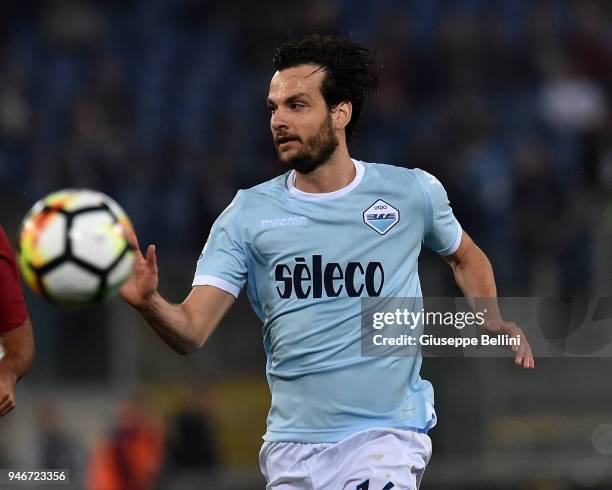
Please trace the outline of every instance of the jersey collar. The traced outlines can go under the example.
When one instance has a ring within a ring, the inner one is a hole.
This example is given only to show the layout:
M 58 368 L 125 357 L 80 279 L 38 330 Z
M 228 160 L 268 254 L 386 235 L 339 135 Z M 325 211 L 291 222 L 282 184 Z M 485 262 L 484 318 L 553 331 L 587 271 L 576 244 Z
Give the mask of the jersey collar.
M 324 193 L 311 193 L 302 191 L 296 188 L 294 184 L 295 182 L 295 170 L 292 170 L 287 177 L 287 186 L 289 193 L 301 199 L 308 200 L 326 200 L 335 199 L 345 195 L 359 185 L 365 173 L 365 167 L 363 163 L 357 160 L 352 159 L 356 170 L 356 174 L 353 180 L 349 184 L 342 188 L 332 192 Z

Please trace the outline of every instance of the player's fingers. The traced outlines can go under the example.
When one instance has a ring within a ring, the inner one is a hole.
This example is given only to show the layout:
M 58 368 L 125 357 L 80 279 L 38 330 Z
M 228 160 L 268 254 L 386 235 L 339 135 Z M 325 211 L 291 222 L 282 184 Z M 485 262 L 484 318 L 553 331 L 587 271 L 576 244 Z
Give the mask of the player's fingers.
M 526 356 L 525 345 L 521 341 L 521 345 L 517 348 L 515 356 L 515 363 L 517 366 L 521 366 Z M 521 340 L 523 340 L 522 337 Z
M 525 368 L 530 368 L 533 364 L 533 357 L 530 346 L 527 342 L 523 336 L 524 345 L 521 347 L 520 352 L 521 361 L 520 365 Z
M 535 365 L 533 355 L 530 346 L 527 346 L 526 351 L 525 359 L 523 365 L 524 368 L 531 368 L 535 367 Z
M 10 404 L 6 406 L 1 408 L 0 409 L 0 417 L 1 417 L 7 414 L 15 408 L 15 404 Z
M 1 410 L 5 410 L 15 403 L 15 401 L 12 397 L 8 397 L 8 395 L 2 402 L 0 405 Z
M 126 228 L 127 236 L 128 240 L 135 252 L 137 257 L 140 258 L 144 259 L 141 252 L 138 241 L 137 237 L 133 228 L 129 227 L 130 228 Z
M 147 265 L 151 270 L 155 270 L 157 266 L 156 263 L 156 252 L 155 245 L 152 244 L 148 246 L 146 254 L 146 259 Z
M 0 403 L 0 416 L 2 416 L 11 411 L 15 406 L 15 402 L 14 397 L 10 396 L 11 395 L 6 395 L 2 400 Z
M 129 227 L 125 227 L 127 238 L 129 242 L 133 247 L 135 250 L 139 250 L 139 245 L 137 237 L 133 228 Z
M 526 352 L 524 347 L 521 347 L 518 352 L 516 357 L 517 365 L 519 366 L 523 366 L 523 364 L 526 360 Z
M 517 366 L 521 366 L 523 361 L 523 357 L 520 352 L 520 349 L 519 352 L 516 353 L 515 359 L 515 363 Z
M 523 366 L 521 367 L 528 368 L 533 365 L 533 357 L 530 345 L 525 336 L 523 332 L 519 328 L 520 332 L 520 346 L 517 352 L 517 360 L 520 356 L 522 362 L 519 364 Z
M 530 361 L 529 360 L 529 356 L 526 355 L 524 358 L 522 364 L 521 362 L 521 367 L 526 368 L 528 367 Z

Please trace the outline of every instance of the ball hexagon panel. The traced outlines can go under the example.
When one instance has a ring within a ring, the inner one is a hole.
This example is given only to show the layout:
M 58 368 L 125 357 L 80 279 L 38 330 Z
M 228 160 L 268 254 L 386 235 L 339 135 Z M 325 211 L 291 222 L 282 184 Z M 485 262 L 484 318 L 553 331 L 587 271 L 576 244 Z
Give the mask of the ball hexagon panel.
M 126 245 L 126 241 L 124 231 L 120 224 L 116 223 L 114 217 L 105 209 L 80 213 L 74 216 L 68 235 L 71 243 L 73 256 L 101 270 L 105 270 L 110 267 L 123 251 Z
M 100 284 L 100 277 L 85 270 L 73 262 L 67 261 L 60 264 L 47 273 L 42 278 L 42 283 L 45 290 L 53 300 L 69 304 L 73 304 L 84 303 L 93 299 L 97 294 Z
M 24 241 L 32 267 L 38 268 L 51 261 L 58 258 L 64 254 L 66 250 L 66 229 L 67 221 L 64 215 L 51 211 L 41 213 L 25 227 L 22 233 L 27 237 Z

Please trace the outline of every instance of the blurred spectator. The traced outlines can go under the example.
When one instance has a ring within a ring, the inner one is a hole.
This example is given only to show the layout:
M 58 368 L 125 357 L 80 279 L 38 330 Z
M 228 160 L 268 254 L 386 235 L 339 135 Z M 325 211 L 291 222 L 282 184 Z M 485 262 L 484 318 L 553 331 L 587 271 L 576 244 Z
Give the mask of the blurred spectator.
M 50 403 L 46 403 L 37 408 L 36 419 L 38 432 L 40 452 L 39 457 L 39 465 L 41 468 L 56 469 L 69 469 L 71 478 L 75 481 L 81 481 L 83 476 L 84 463 L 83 450 L 71 436 L 67 432 L 64 426 L 61 414 L 57 407 Z
M 0 135 L 3 145 L 10 145 L 16 143 L 24 143 L 27 138 L 31 137 L 30 133 L 32 121 L 32 115 L 29 98 L 27 98 L 24 75 L 20 69 L 16 66 L 7 66 L 3 71 L 3 76 L 0 82 Z
M 165 448 L 165 429 L 161 420 L 148 405 L 137 399 L 127 401 L 120 409 L 118 416 L 109 436 L 98 442 L 93 449 L 88 469 L 87 486 L 88 490 L 149 490 L 154 489 L 162 467 Z
M 170 471 L 199 470 L 213 468 L 218 464 L 218 460 L 210 417 L 211 402 L 209 393 L 202 390 L 191 394 L 184 408 L 178 412 L 174 418 L 168 446 L 168 465 Z
M 554 128 L 561 130 L 588 131 L 601 124 L 605 118 L 607 110 L 604 91 L 595 83 L 584 76 L 577 76 L 563 71 L 545 85 L 542 92 L 541 109 L 544 120 Z
M 43 30 L 47 36 L 51 45 L 66 49 L 76 49 L 93 47 L 104 31 L 105 17 L 99 13 L 92 3 L 75 0 L 63 0 L 48 3 L 43 15 Z
M 517 275 L 520 280 L 515 294 L 528 296 L 535 288 L 535 276 L 542 273 L 538 268 L 538 264 L 549 257 L 561 232 L 560 225 L 564 203 L 563 189 L 560 178 L 553 168 L 551 161 L 552 155 L 544 143 L 538 140 L 531 140 L 519 148 L 515 157 L 517 185 L 513 204 L 514 214 L 514 230 L 517 246 Z

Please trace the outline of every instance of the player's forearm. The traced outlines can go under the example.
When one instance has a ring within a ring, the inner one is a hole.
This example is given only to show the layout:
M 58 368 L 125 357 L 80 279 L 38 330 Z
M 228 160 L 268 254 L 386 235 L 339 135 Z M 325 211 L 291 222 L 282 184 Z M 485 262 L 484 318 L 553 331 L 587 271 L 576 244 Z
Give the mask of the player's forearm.
M 155 293 L 146 303 L 138 308 L 138 310 L 147 322 L 162 339 L 174 350 L 179 353 L 184 355 L 192 352 L 201 347 L 206 337 L 202 331 L 197 328 L 191 316 L 186 308 L 180 304 L 172 304 L 168 302 L 159 294 Z
M 0 338 L 0 342 L 3 354 L 0 359 L 0 370 L 15 377 L 15 382 L 25 375 L 26 372 L 32 363 L 34 355 L 34 343 L 31 323 L 28 318 L 22 325 L 3 334 Z
M 454 277 L 457 284 L 472 307 L 476 311 L 482 311 L 486 308 L 487 317 L 494 319 L 500 319 L 501 317 L 498 306 L 497 299 L 497 293 L 493 270 L 490 262 L 486 255 L 477 247 L 473 247 L 460 259 L 462 260 L 453 266 Z

